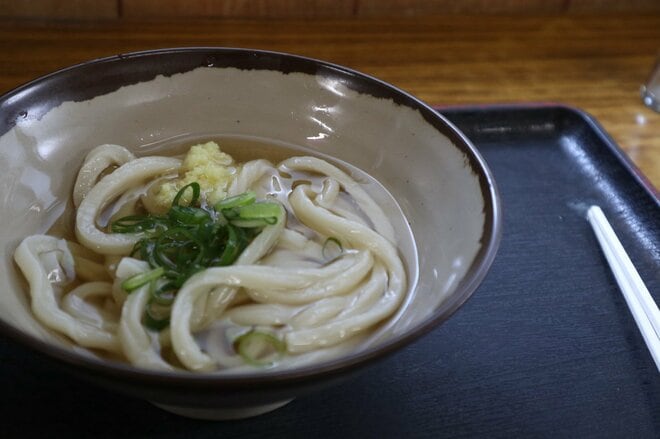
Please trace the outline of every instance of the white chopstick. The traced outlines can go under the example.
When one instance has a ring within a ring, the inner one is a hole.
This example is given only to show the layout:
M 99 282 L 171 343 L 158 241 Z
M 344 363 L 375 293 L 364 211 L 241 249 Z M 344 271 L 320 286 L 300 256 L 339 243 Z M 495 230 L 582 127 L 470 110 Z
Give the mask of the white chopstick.
M 605 256 L 621 290 L 629 308 L 644 339 L 659 372 L 660 372 L 660 311 L 608 221 L 599 206 L 591 206 L 587 211 L 587 218 L 593 229 Z

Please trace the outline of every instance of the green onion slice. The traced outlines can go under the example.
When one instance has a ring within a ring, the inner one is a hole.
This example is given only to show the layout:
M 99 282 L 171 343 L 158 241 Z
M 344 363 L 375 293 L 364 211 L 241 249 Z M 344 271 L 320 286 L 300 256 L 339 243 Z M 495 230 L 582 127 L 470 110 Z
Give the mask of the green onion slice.
M 243 220 L 255 220 L 259 219 L 264 221 L 269 224 L 275 224 L 282 215 L 282 208 L 280 204 L 268 202 L 258 202 L 239 208 L 239 218 Z
M 223 214 L 219 216 L 226 218 L 227 220 L 231 220 L 239 218 L 239 209 L 237 208 L 227 208 L 229 209 L 224 209 L 220 212 Z
M 251 220 L 233 219 L 235 220 L 230 220 L 230 224 L 240 228 L 250 229 L 255 228 L 262 228 L 272 224 L 263 219 L 249 219 Z
M 192 198 L 188 205 L 188 206 L 192 206 L 197 203 L 200 197 L 201 189 L 199 183 L 193 182 L 186 185 L 179 190 L 172 202 L 173 207 L 179 205 L 179 201 L 189 187 L 192 191 Z
M 159 267 L 152 270 L 142 273 L 136 275 L 128 278 L 121 283 L 122 288 L 129 293 L 145 285 L 150 282 L 154 281 L 159 278 L 165 273 L 165 269 L 163 267 Z
M 199 263 L 204 253 L 204 248 L 205 244 L 191 231 L 182 227 L 176 227 L 164 231 L 156 240 L 153 250 L 154 257 L 158 265 L 174 269 L 181 265 L 189 265 Z
M 215 204 L 214 209 L 219 212 L 223 210 L 239 207 L 245 206 L 254 203 L 256 200 L 256 194 L 252 191 L 248 191 L 241 194 L 234 196 L 226 198 Z
M 286 350 L 286 343 L 270 333 L 253 330 L 240 336 L 235 340 L 234 345 L 237 353 L 243 358 L 246 363 L 256 366 L 267 366 L 272 364 L 272 361 L 267 361 L 273 359 L 274 355 L 282 355 Z
M 246 243 L 246 238 L 244 233 L 241 229 L 230 224 L 227 226 L 228 236 L 226 245 L 216 265 L 223 266 L 231 265 L 238 257 L 240 253 L 244 248 Z
M 179 287 L 175 282 L 168 282 L 158 287 L 154 286 L 150 291 L 150 301 L 151 301 L 159 305 L 168 306 L 172 305 L 174 301 L 176 293 Z
M 121 218 L 113 222 L 111 226 L 111 231 L 114 233 L 137 233 L 153 229 L 162 222 L 160 218 L 149 215 L 129 215 Z
M 179 223 L 186 225 L 202 224 L 210 220 L 210 214 L 204 209 L 186 206 L 182 206 L 174 205 L 167 214 L 173 220 Z

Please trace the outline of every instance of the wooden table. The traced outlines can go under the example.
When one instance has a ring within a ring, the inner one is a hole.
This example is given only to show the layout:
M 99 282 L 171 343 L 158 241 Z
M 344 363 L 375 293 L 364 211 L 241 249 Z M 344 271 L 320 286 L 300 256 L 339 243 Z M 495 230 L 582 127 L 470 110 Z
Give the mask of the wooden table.
M 0 92 L 4 92 L 31 79 L 60 68 L 94 58 L 125 52 L 177 46 L 227 46 L 257 48 L 288 52 L 322 59 L 356 69 L 394 84 L 431 104 L 446 105 L 528 102 L 557 102 L 581 108 L 595 116 L 655 186 L 660 188 L 660 116 L 641 105 L 638 88 L 648 74 L 660 45 L 660 16 L 610 16 L 505 17 L 501 16 L 353 19 L 297 20 L 148 21 L 113 20 L 90 23 L 78 22 L 0 21 Z

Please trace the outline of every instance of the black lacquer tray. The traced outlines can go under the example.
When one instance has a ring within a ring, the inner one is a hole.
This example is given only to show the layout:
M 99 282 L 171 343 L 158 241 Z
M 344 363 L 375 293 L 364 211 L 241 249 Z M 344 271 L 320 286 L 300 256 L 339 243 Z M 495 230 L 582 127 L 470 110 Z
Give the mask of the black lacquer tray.
M 381 438 L 495 437 L 660 438 L 660 377 L 583 215 L 588 204 L 600 204 L 656 300 L 660 301 L 660 205 L 657 194 L 592 118 L 577 110 L 556 105 L 440 108 L 478 146 L 494 173 L 503 199 L 504 231 L 501 247 L 490 274 L 468 303 L 441 327 L 344 384 L 296 400 L 272 413 L 242 421 L 216 422 L 194 421 L 169 414 L 144 401 L 130 399 L 101 390 L 40 364 L 39 357 L 10 342 L 0 340 L 0 437 L 62 437 L 259 438 L 263 437 L 312 438 L 334 437 Z

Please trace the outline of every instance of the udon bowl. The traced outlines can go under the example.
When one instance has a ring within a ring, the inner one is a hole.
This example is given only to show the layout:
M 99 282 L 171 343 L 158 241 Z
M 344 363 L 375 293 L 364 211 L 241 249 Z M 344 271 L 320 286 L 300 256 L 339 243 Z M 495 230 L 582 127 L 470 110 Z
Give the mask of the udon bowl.
M 499 199 L 494 180 L 483 159 L 466 137 L 437 112 L 409 94 L 379 80 L 338 65 L 293 55 L 253 50 L 216 48 L 185 48 L 134 53 L 87 62 L 40 78 L 0 97 L 0 156 L 2 196 L 0 200 L 0 244 L 4 250 L 0 273 L 6 284 L 0 296 L 0 330 L 2 335 L 37 352 L 70 373 L 108 389 L 152 401 L 159 406 L 184 415 L 205 418 L 245 417 L 268 411 L 300 395 L 339 381 L 409 344 L 450 317 L 471 296 L 488 271 L 499 244 L 501 217 Z M 206 133 L 259 138 L 297 147 L 361 169 L 379 181 L 397 201 L 406 218 L 416 242 L 416 253 L 407 258 L 415 263 L 409 270 L 412 299 L 403 313 L 375 344 L 333 359 L 290 369 L 256 371 L 230 375 L 207 373 L 151 371 L 97 357 L 52 334 L 33 317 L 25 282 L 13 261 L 12 255 L 22 237 L 47 231 L 67 207 L 77 170 L 89 149 L 104 143 L 120 144 L 136 151 L 146 148 L 154 155 L 163 140 Z

